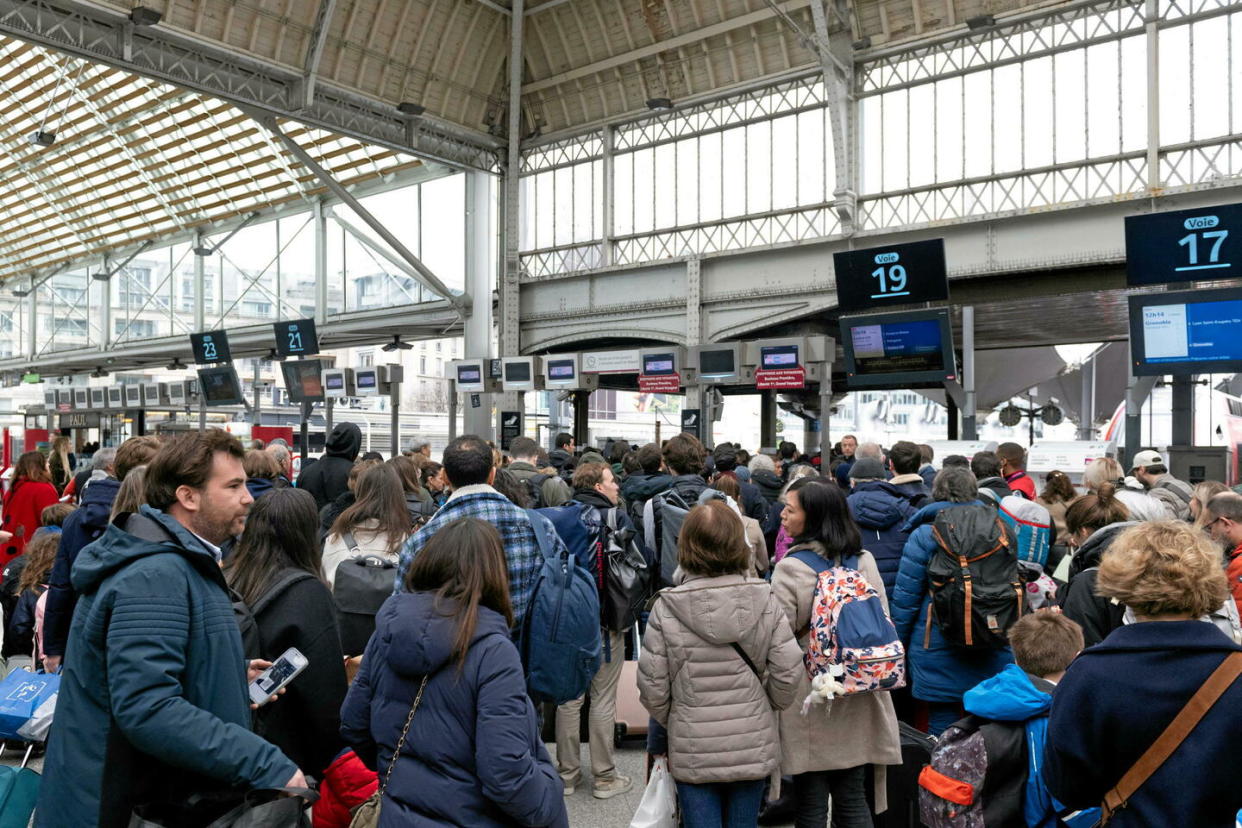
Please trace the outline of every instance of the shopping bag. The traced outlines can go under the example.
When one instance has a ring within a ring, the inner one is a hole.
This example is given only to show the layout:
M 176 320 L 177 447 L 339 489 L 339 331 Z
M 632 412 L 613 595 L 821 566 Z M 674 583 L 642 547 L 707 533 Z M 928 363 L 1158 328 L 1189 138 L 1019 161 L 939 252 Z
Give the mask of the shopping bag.
M 0 739 L 22 738 L 18 732 L 20 728 L 28 723 L 42 704 L 57 694 L 61 678 L 59 674 L 33 673 L 22 670 L 15 670 L 7 675 L 0 683 Z
M 649 780 L 638 808 L 630 824 L 630 828 L 678 828 L 676 791 L 674 782 L 668 769 L 668 757 L 657 757 L 652 766 Z
M 58 693 L 54 693 L 37 708 L 31 718 L 17 730 L 18 737 L 25 740 L 35 742 L 46 742 L 54 716 L 57 701 Z

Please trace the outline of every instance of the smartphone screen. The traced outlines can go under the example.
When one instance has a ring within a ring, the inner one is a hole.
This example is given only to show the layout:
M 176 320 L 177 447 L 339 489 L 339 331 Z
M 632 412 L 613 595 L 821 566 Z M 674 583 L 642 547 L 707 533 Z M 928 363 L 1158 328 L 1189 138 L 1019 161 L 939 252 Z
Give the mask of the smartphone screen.
M 259 706 L 264 704 L 308 665 L 307 659 L 295 648 L 289 648 L 266 670 L 249 685 L 250 700 Z

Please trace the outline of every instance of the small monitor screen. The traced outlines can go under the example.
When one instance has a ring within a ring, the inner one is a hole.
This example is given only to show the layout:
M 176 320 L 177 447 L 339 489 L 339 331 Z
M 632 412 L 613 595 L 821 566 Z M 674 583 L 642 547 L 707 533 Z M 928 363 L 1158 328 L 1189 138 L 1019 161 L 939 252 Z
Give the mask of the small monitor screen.
M 343 373 L 330 372 L 325 375 L 325 390 L 329 392 L 342 392 L 345 387 L 345 381 Z
M 377 379 L 376 372 L 372 370 L 365 370 L 363 371 L 358 371 L 355 376 L 355 383 L 357 388 L 362 389 L 373 389 L 377 387 Z
M 481 367 L 477 364 L 457 366 L 457 383 L 463 385 L 476 385 L 482 383 L 482 372 Z
M 1131 348 L 1135 371 L 1140 375 L 1237 371 L 1242 364 L 1242 292 L 1236 288 L 1134 295 L 1130 297 Z
M 199 382 L 204 401 L 209 405 L 235 405 L 241 403 L 241 396 L 239 384 L 236 372 L 231 366 L 198 369 Z
M 647 376 L 667 376 L 675 373 L 675 355 L 671 353 L 661 353 L 659 354 L 648 354 L 643 356 L 643 374 Z
M 774 370 L 797 367 L 800 363 L 799 358 L 799 347 L 795 345 L 785 345 L 783 346 L 765 346 L 761 348 L 761 368 L 768 370 Z
M 325 394 L 322 379 L 322 361 L 317 359 L 287 361 L 282 363 L 282 371 L 288 396 L 292 402 L 323 401 Z
M 126 387 L 126 404 L 136 405 L 140 403 L 140 387 L 136 385 L 131 385 Z
M 180 380 L 169 383 L 168 390 L 169 399 L 174 402 L 182 401 L 185 397 L 185 387 L 183 381 Z
M 699 354 L 699 373 L 703 376 L 725 376 L 735 374 L 736 370 L 734 348 L 718 350 L 701 350 Z
M 872 323 L 849 328 L 849 339 L 852 347 L 856 375 L 888 374 L 946 370 L 940 322 L 935 319 Z
M 74 389 L 74 405 L 79 408 L 84 408 L 88 406 L 88 393 L 86 389 Z
M 118 387 L 112 387 L 107 389 L 108 403 L 112 406 L 120 406 L 124 403 L 122 389 Z
M 549 360 L 547 364 L 547 375 L 550 380 L 557 381 L 572 381 L 575 377 L 575 364 L 573 359 L 563 359 L 561 360 Z
M 90 398 L 92 407 L 103 407 L 106 398 L 105 389 L 99 388 L 92 388 L 90 391 Z
M 57 395 L 55 390 L 44 391 L 45 406 L 53 408 L 57 405 Z
M 506 362 L 503 367 L 504 377 L 504 381 L 508 383 L 527 383 L 531 381 L 531 363 L 526 361 L 521 361 L 517 362 Z

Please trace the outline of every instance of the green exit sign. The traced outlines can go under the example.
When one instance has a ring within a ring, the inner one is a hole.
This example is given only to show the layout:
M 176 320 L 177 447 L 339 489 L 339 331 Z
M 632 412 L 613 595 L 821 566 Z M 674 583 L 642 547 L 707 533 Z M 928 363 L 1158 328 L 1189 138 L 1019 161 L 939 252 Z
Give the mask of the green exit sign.
M 25 373 L 22 378 L 22 383 L 37 384 L 41 382 L 41 375 L 37 373 Z

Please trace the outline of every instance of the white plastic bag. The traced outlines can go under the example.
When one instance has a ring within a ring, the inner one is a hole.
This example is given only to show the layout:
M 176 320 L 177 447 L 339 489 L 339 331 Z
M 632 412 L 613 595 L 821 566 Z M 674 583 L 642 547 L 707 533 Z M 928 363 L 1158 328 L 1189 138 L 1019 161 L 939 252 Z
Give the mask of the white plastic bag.
M 45 742 L 53 721 L 58 694 L 54 694 L 37 707 L 30 719 L 17 730 L 17 735 L 23 739 L 34 742 Z
M 678 828 L 677 803 L 675 783 L 669 772 L 667 757 L 657 757 L 652 766 L 650 777 L 639 806 L 630 824 L 630 828 Z

